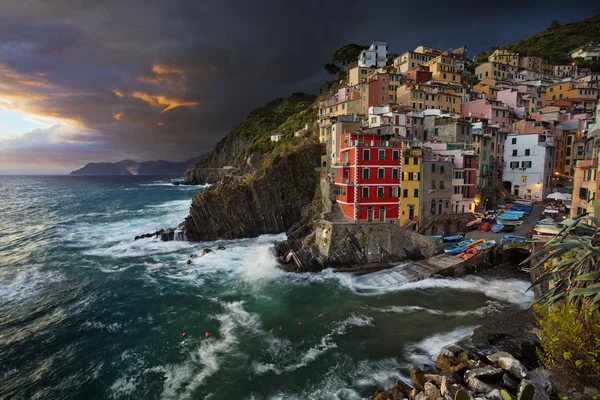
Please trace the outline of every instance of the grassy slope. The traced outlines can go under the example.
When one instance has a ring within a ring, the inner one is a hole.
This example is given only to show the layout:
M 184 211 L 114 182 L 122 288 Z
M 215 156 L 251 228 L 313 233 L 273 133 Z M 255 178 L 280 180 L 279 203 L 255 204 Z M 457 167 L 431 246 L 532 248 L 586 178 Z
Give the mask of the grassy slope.
M 580 21 L 559 25 L 555 27 L 551 27 L 528 38 L 509 46 L 511 50 L 515 51 L 524 56 L 540 56 L 555 62 L 568 62 L 568 52 L 576 48 L 581 45 L 594 41 L 600 42 L 600 13 L 589 18 Z
M 252 111 L 249 116 L 218 143 L 213 151 L 206 157 L 200 160 L 197 165 L 201 167 L 210 165 L 212 153 L 227 146 L 227 142 L 242 137 L 248 140 L 252 144 L 243 151 L 246 154 L 257 151 L 265 153 L 271 150 L 273 146 L 270 137 L 273 133 L 278 132 L 283 130 L 292 132 L 300 128 L 305 122 L 309 122 L 307 113 L 313 116 L 312 121 L 316 120 L 316 113 L 305 111 L 312 109 L 316 96 L 310 94 L 300 93 L 293 93 L 291 96 L 274 100 L 263 106 Z M 244 154 L 236 154 L 239 156 Z

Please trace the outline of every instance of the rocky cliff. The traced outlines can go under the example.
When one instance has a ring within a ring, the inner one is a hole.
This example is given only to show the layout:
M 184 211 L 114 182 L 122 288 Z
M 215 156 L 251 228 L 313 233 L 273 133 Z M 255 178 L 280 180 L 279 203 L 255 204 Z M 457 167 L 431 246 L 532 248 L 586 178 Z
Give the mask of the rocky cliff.
M 226 177 L 220 183 L 202 191 L 193 198 L 189 215 L 180 227 L 190 241 L 204 241 L 253 237 L 263 234 L 284 232 L 302 220 L 306 213 L 303 209 L 312 203 L 318 191 L 318 174 L 315 169 L 319 167 L 321 156 L 325 150 L 324 145 L 304 145 L 292 153 L 281 157 L 270 166 L 257 172 L 248 173 L 243 177 Z
M 294 132 L 296 132 L 307 124 L 313 124 L 316 119 L 317 111 L 315 102 L 316 96 L 303 93 L 294 93 L 288 97 L 276 99 L 263 106 L 252 111 L 246 120 L 245 120 L 217 143 L 214 149 L 187 171 L 184 183 L 195 184 L 214 183 L 220 178 L 229 175 L 241 176 L 241 174 L 262 169 L 264 158 L 278 145 L 271 141 L 271 135 L 278 133 L 282 134 L 287 141 L 294 137 Z M 234 167 L 232 170 L 223 170 L 222 167 Z

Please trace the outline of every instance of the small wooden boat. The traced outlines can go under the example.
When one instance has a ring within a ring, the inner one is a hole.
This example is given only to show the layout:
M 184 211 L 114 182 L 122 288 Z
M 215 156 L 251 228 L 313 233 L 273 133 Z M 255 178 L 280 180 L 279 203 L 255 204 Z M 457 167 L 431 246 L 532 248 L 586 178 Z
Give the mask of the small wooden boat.
M 491 227 L 491 231 L 495 233 L 501 232 L 503 230 L 504 226 L 503 224 L 499 223 Z
M 444 252 L 447 253 L 451 254 L 457 250 L 460 249 L 464 249 L 462 250 L 463 252 L 467 245 L 475 241 L 473 240 L 475 239 L 467 239 L 460 242 L 445 247 Z M 455 254 L 462 252 L 460 251 Z
M 466 225 L 467 229 L 474 229 L 478 228 L 482 221 L 481 217 L 467 223 Z
M 485 239 L 480 238 L 480 239 L 475 240 L 467 245 L 466 247 L 475 247 L 477 245 L 481 244 L 485 242 Z
M 491 224 L 488 222 L 483 222 L 479 225 L 479 229 L 486 232 L 490 230 L 491 228 Z
M 503 231 L 506 232 L 511 232 L 515 230 L 515 225 L 511 224 L 505 224 L 504 227 Z
M 514 235 L 503 235 L 503 239 L 507 240 L 516 241 L 522 241 L 526 239 L 524 236 Z
M 477 249 L 475 248 L 470 248 L 463 252 L 457 255 L 458 258 L 462 258 L 465 260 L 467 260 L 473 257 L 477 254 Z
M 463 235 L 454 235 L 445 237 L 442 238 L 443 242 L 458 242 L 465 238 L 464 237 Z
M 482 219 L 486 216 L 485 215 L 481 213 L 475 212 L 472 214 L 475 215 L 477 218 Z
M 494 247 L 496 245 L 496 241 L 494 240 L 490 240 L 476 246 L 475 247 L 478 251 L 482 251 L 486 249 Z

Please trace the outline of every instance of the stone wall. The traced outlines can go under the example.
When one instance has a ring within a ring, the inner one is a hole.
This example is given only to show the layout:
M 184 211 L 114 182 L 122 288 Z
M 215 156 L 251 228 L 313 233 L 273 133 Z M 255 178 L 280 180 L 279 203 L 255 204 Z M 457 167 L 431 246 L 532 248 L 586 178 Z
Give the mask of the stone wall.
M 316 245 L 320 253 L 328 259 L 331 266 L 343 265 L 351 259 L 363 264 L 368 263 L 393 262 L 408 259 L 418 259 L 430 257 L 440 253 L 443 246 L 437 241 L 418 234 L 411 230 L 402 228 L 396 225 L 387 223 L 336 223 L 322 220 L 317 223 L 316 232 Z
M 424 235 L 440 235 L 447 236 L 459 233 L 463 233 L 467 231 L 466 224 L 476 218 L 472 213 L 461 213 L 457 214 L 439 214 L 433 215 L 420 226 L 418 232 Z

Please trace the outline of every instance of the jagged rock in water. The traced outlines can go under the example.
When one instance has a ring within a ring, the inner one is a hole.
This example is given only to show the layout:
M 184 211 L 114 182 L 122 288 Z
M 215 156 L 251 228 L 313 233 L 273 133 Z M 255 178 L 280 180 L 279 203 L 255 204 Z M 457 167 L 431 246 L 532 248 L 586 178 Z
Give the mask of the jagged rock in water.
M 188 241 L 205 241 L 254 237 L 264 234 L 285 232 L 304 217 L 303 208 L 312 202 L 318 185 L 315 170 L 320 165 L 320 158 L 324 150 L 323 145 L 307 145 L 282 159 L 275 165 L 267 168 L 254 176 L 243 181 L 232 179 L 223 179 L 220 183 L 202 191 L 194 196 L 190 209 L 190 213 L 183 224 Z

